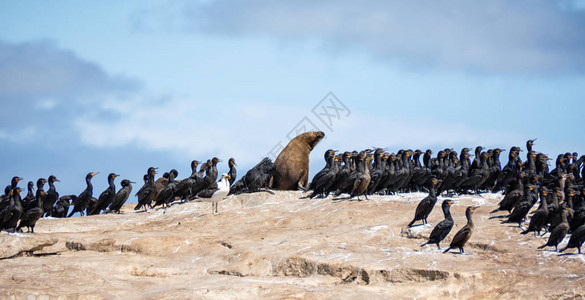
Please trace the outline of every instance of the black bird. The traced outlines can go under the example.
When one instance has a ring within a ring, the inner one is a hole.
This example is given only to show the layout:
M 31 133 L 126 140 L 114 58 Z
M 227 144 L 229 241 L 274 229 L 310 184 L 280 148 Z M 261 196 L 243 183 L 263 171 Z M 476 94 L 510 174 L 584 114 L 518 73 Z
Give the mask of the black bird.
M 273 178 L 273 174 L 276 168 L 275 164 L 274 164 L 270 158 L 266 157 L 258 163 L 258 164 L 248 171 L 246 172 L 245 176 L 236 182 L 230 189 L 230 194 L 237 194 L 246 192 L 250 193 L 262 191 L 273 193 L 268 190 L 271 186 Z
M 432 211 L 437 200 L 437 187 L 441 181 L 435 178 L 431 179 L 431 183 L 429 195 L 420 201 L 416 208 L 415 213 L 414 219 L 407 225 L 411 228 L 415 221 L 421 220 L 424 222 L 421 224 L 426 224 L 428 217 Z
M 578 248 L 578 253 L 581 254 L 581 247 L 583 244 L 585 240 L 585 225 L 582 225 L 573 231 L 570 239 L 568 243 L 564 248 L 559 251 L 563 252 L 569 248 Z
M 525 186 L 524 196 L 521 200 L 517 202 L 512 211 L 502 223 L 517 223 L 520 228 L 530 210 L 537 201 L 538 197 L 533 197 L 534 186 L 530 185 Z
M 22 180 L 22 178 L 17 176 L 14 176 L 11 180 L 11 184 L 6 188 L 9 188 L 8 192 L 5 192 L 5 194 L 1 196 L 0 197 L 0 210 L 5 208 L 8 204 L 10 200 L 10 191 L 15 188 L 17 187 L 18 182 Z
M 77 195 L 67 195 L 59 198 L 55 203 L 51 211 L 51 217 L 60 218 L 65 218 L 67 215 L 67 213 L 71 204 L 71 201 L 77 199 Z
M 543 188 L 541 192 L 541 198 L 540 196 L 541 201 L 540 205 L 535 214 L 531 218 L 529 226 L 525 231 L 521 232 L 521 234 L 526 234 L 530 232 L 534 232 L 536 236 L 536 234 L 540 235 L 540 231 L 546 224 L 549 212 L 548 209 L 546 195 L 549 193 Z
M 145 184 L 143 186 L 136 194 L 138 198 L 138 202 L 134 209 L 134 210 L 138 210 L 142 207 L 146 208 L 144 209 L 152 208 L 152 202 L 156 194 L 156 190 L 154 177 L 156 173 L 156 168 L 151 167 L 147 170 L 147 174 L 144 177 Z
M 132 190 L 132 185 L 130 184 L 135 183 L 127 179 L 123 179 L 121 183 L 122 188 L 117 192 L 113 199 L 113 200 L 108 209 L 107 212 L 113 212 L 120 213 L 121 208 L 127 200 Z
M 26 211 L 36 206 L 37 206 L 37 199 L 34 193 L 34 183 L 30 180 L 27 185 L 27 190 L 28 190 L 27 194 L 22 200 L 23 211 Z
M 170 204 L 174 201 L 175 195 L 175 189 L 177 182 L 176 184 L 175 178 L 176 174 L 178 174 L 177 170 L 173 169 L 169 172 L 168 184 L 160 191 L 160 192 L 157 196 L 154 207 L 155 207 L 162 204 L 163 208 L 170 207 Z
M 59 198 L 59 194 L 56 190 L 55 186 L 54 185 L 55 182 L 60 182 L 54 175 L 50 175 L 48 179 L 49 188 L 47 192 L 46 196 L 43 202 L 43 209 L 45 213 L 45 216 L 52 216 L 53 208 L 54 204 L 55 205 Z
M 351 153 L 346 151 L 342 154 L 341 159 L 343 163 L 343 165 L 340 169 L 336 174 L 334 182 L 331 185 L 326 192 L 327 193 L 335 192 L 339 189 L 339 185 L 347 179 L 351 173 L 352 162 L 351 159 Z
M 312 199 L 313 198 L 320 195 L 320 196 L 327 197 L 328 192 L 326 192 L 335 180 L 336 173 L 339 171 L 339 158 L 334 155 L 328 157 L 328 163 L 330 166 L 327 170 L 328 172 L 324 174 L 317 179 L 315 175 L 312 183 L 313 191 L 308 197 Z
M 560 224 L 555 227 L 552 231 L 546 244 L 538 247 L 538 250 L 548 246 L 554 246 L 556 251 L 558 251 L 558 245 L 564 238 L 569 230 L 569 225 L 567 220 L 567 216 L 569 209 L 564 207 L 561 212 L 562 220 Z
M 221 162 L 220 158 L 214 157 L 208 163 L 209 168 L 206 171 L 205 176 L 202 181 L 193 188 L 192 192 L 192 196 L 196 195 L 199 192 L 208 188 L 217 188 L 217 183 L 216 181 L 218 177 L 218 173 L 217 166 L 218 162 Z
M 449 248 L 444 251 L 443 254 L 454 248 L 460 248 L 460 253 L 464 253 L 464 247 L 466 243 L 470 238 L 474 231 L 473 212 L 480 206 L 468 206 L 466 212 L 467 224 L 456 233 L 451 242 Z
M 37 221 L 41 218 L 44 213 L 43 204 L 43 197 L 37 197 L 37 205 L 29 209 L 24 211 L 21 217 L 20 222 L 16 230 L 18 233 L 22 227 L 27 227 L 28 233 L 34 233 L 34 228 Z
M 432 231 L 427 242 L 421 245 L 421 247 L 428 244 L 436 244 L 438 249 L 441 250 L 439 243 L 449 234 L 454 224 L 454 222 L 450 212 L 450 206 L 454 204 L 452 200 L 444 200 L 442 203 L 442 208 L 444 215 L 444 219 L 435 226 Z
M 234 158 L 230 158 L 228 161 L 229 170 L 228 175 L 230 175 L 229 180 L 230 187 L 232 185 L 233 185 L 236 179 L 237 173 L 235 160 Z
M 331 166 L 332 159 L 335 155 L 336 150 L 328 149 L 324 154 L 324 159 L 326 163 L 326 164 L 323 169 L 320 170 L 313 178 L 311 182 L 308 187 L 308 189 L 313 190 L 315 189 L 315 186 L 322 176 L 324 176 L 328 173 Z
M 494 213 L 500 211 L 507 211 L 510 213 L 518 202 L 524 197 L 524 187 L 523 182 L 524 174 L 520 173 L 516 181 L 514 181 L 515 185 L 511 191 L 507 193 L 504 197 L 499 203 L 499 207 L 489 213 Z
M 81 216 L 83 216 L 91 200 L 93 193 L 93 187 L 91 181 L 92 178 L 99 173 L 91 172 L 86 175 L 85 179 L 86 183 L 86 189 L 70 204 L 74 205 L 73 209 L 67 217 L 71 217 L 74 213 L 79 212 Z
M 108 182 L 108 187 L 100 195 L 96 202 L 91 202 L 88 208 L 88 215 L 95 215 L 100 214 L 101 211 L 106 209 L 111 203 L 116 193 L 115 183 L 114 182 L 115 178 L 120 175 L 114 173 L 110 173 L 107 178 Z
M 0 230 L 2 230 L 6 228 L 7 221 L 11 218 L 13 213 L 12 209 L 14 205 L 12 194 L 13 194 L 13 190 L 10 184 L 9 186 L 6 186 L 4 195 L 2 195 L 2 205 L 0 208 Z
M 6 218 L 4 223 L 2 227 L 11 233 L 16 231 L 17 224 L 20 219 L 23 212 L 20 193 L 21 191 L 20 187 L 15 186 L 15 187 L 11 189 L 10 196 L 9 204 L 7 208 L 9 211 L 4 217 Z
M 194 159 L 191 163 L 192 172 L 190 176 L 178 182 L 175 188 L 175 196 L 182 200 L 187 198 L 191 195 L 192 187 L 196 184 L 202 180 L 205 171 L 208 164 L 203 164 L 199 171 L 196 170 L 200 162 Z
M 386 165 L 387 157 L 386 157 L 383 149 L 377 148 L 374 152 L 374 162 L 373 167 L 370 173 L 371 180 L 368 189 L 368 193 L 372 194 L 378 191 L 378 187 L 384 178 L 384 173 Z M 418 156 L 423 153 L 418 150 L 415 154 L 416 160 L 420 167 L 420 161 L 418 160 Z M 339 170 L 339 162 L 337 168 Z M 338 157 L 337 161 L 341 160 Z M 335 173 L 337 173 L 337 169 Z

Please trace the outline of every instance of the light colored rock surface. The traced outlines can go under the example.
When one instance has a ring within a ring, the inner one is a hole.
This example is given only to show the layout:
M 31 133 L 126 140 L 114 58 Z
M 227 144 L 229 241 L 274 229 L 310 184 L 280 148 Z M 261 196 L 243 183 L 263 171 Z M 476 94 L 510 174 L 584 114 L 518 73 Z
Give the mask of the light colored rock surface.
M 0 234 L 1 251 L 0 270 L 0 298 L 47 299 L 67 298 L 82 299 L 175 299 L 195 298 L 210 299 L 304 298 L 308 299 L 339 298 L 383 299 L 466 298 L 539 298 L 566 299 L 585 296 L 585 255 L 559 255 L 555 252 L 535 250 L 546 240 L 519 234 L 520 229 L 511 225 L 503 225 L 496 219 L 489 220 L 489 211 L 493 210 L 502 195 L 467 196 L 453 197 L 457 202 L 452 208 L 456 226 L 441 246 L 447 247 L 453 234 L 465 224 L 464 210 L 466 206 L 481 204 L 475 215 L 476 230 L 466 249 L 471 255 L 443 254 L 433 246 L 418 247 L 433 228 L 420 226 L 408 230 L 403 227 L 411 220 L 417 202 L 426 195 L 417 193 L 392 196 L 372 196 L 369 201 L 334 201 L 330 199 L 300 199 L 301 192 L 276 192 L 276 196 L 262 193 L 233 196 L 220 203 L 220 215 L 212 216 L 210 203 L 187 203 L 145 213 L 135 213 L 130 204 L 123 209 L 123 214 L 64 219 L 42 219 L 38 223 L 34 234 Z M 428 221 L 434 225 L 441 220 L 440 198 Z

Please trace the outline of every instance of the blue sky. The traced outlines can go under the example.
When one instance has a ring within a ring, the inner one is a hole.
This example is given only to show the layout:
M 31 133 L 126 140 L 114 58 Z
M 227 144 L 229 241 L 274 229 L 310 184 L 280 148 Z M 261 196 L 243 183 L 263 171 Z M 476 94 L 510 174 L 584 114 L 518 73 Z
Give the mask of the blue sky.
M 327 148 L 350 150 L 379 146 L 394 152 L 401 148 L 442 148 L 523 146 L 528 138 L 538 138 L 535 149 L 553 156 L 566 151 L 585 153 L 585 139 L 581 122 L 585 100 L 585 1 L 552 1 L 536 0 L 473 2 L 465 1 L 226 1 L 0 1 L 0 179 L 8 184 L 14 174 L 32 180 L 54 174 L 63 181 L 57 187 L 62 195 L 82 192 L 87 171 L 101 171 L 94 179 L 96 195 L 106 187 L 106 174 L 113 171 L 141 184 L 141 177 L 150 165 L 163 170 L 178 169 L 180 178 L 188 176 L 191 159 L 205 160 L 216 155 L 224 160 L 219 169 L 226 172 L 227 158 L 235 157 L 241 174 L 262 158 L 305 117 L 314 117 L 310 111 L 330 91 L 352 112 L 339 117 L 330 129 L 315 121 L 328 137 L 312 153 L 312 174 L 323 165 L 322 154 Z

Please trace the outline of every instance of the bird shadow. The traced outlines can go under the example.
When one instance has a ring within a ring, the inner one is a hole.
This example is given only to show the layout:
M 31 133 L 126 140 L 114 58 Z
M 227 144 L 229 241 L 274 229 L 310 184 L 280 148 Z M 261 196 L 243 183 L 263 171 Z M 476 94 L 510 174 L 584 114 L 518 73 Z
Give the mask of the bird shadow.
M 443 252 L 445 253 L 449 253 L 455 255 L 471 255 L 470 253 L 462 252 L 458 251 L 456 252 L 451 251 L 447 252 Z

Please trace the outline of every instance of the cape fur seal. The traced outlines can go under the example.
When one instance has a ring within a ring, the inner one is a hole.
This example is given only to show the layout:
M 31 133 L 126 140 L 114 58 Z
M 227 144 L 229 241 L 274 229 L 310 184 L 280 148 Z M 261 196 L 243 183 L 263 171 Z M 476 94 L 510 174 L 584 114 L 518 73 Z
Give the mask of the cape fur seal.
M 308 185 L 309 167 L 309 157 L 310 153 L 313 149 L 324 136 L 324 132 L 319 131 L 315 132 L 307 132 L 299 135 L 292 139 L 280 153 L 275 161 L 276 169 L 274 173 L 273 189 L 286 190 L 296 190 L 300 187 L 306 189 Z

